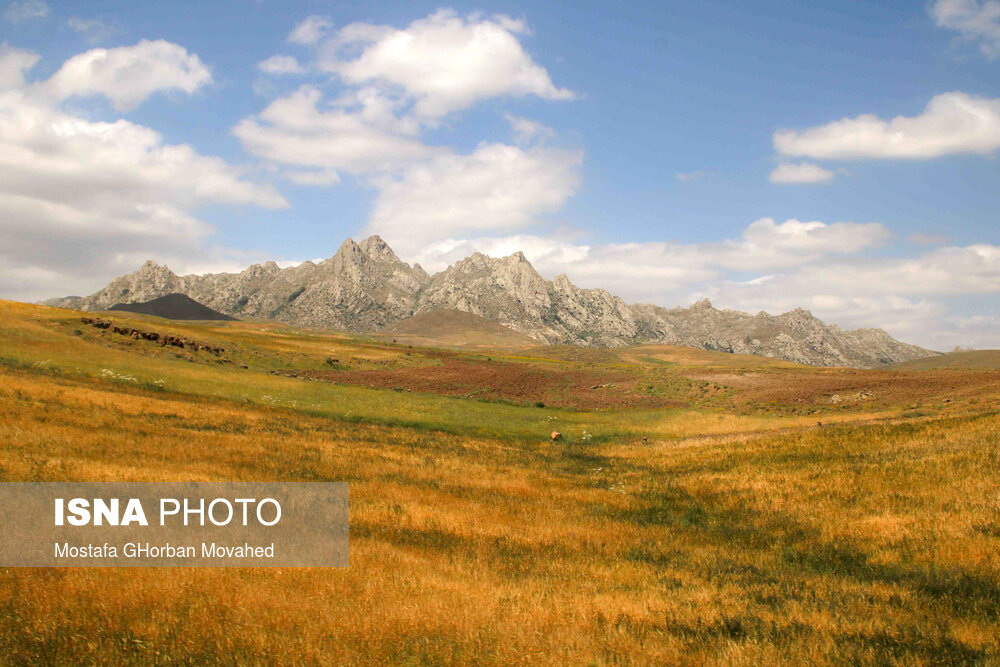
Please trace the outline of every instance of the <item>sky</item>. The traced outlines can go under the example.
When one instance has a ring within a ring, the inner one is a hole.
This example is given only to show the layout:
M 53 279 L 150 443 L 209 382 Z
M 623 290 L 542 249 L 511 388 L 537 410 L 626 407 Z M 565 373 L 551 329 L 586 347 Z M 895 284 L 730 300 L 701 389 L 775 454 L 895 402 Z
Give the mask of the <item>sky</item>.
M 604 287 L 627 301 L 683 306 L 708 296 L 716 307 L 777 313 L 800 307 L 844 328 L 881 327 L 900 339 L 936 349 L 1000 346 L 1000 0 L 862 3 L 725 2 L 425 3 L 247 1 L 136 3 L 14 0 L 0 9 L 0 298 L 34 301 L 56 296 L 89 294 L 150 258 L 180 273 L 235 271 L 268 259 L 287 265 L 332 256 L 346 237 L 383 236 L 402 259 L 435 272 L 476 251 L 499 257 L 521 250 L 546 278 L 565 272 L 579 287 Z

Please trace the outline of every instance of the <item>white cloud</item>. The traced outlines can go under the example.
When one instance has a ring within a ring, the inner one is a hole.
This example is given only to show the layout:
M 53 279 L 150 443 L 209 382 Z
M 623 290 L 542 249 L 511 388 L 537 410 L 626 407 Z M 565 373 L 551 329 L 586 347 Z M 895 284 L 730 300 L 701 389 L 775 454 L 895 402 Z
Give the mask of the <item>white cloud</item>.
M 239 172 L 220 159 L 198 155 L 189 145 L 164 145 L 161 135 L 151 129 L 122 120 L 111 122 L 94 122 L 76 117 L 47 106 L 20 91 L 0 93 L 0 164 L 6 171 L 1 183 L 8 193 L 16 192 L 21 196 L 57 201 L 64 197 L 99 206 L 136 206 L 134 197 L 151 206 L 161 195 L 185 208 L 202 201 L 281 207 L 286 203 L 274 189 L 242 181 Z
M 16 24 L 26 20 L 46 17 L 50 13 L 50 9 L 46 3 L 41 0 L 19 0 L 10 3 L 5 10 L 4 17 L 10 22 Z
M 24 84 L 23 74 L 38 58 L 31 54 L 6 47 L 0 50 L 0 201 L 0 295 L 25 299 L 92 291 L 115 275 L 132 270 L 147 257 L 170 258 L 191 262 L 206 261 L 222 252 L 205 245 L 214 229 L 193 215 L 199 206 L 212 203 L 262 206 L 272 209 L 288 205 L 273 187 L 245 181 L 243 172 L 220 159 L 201 155 L 186 145 L 168 145 L 156 131 L 121 119 L 104 122 L 81 118 L 58 108 L 42 84 Z
M 367 230 L 379 233 L 404 248 L 413 248 L 424 242 L 474 232 L 481 233 L 516 230 L 536 221 L 537 216 L 558 210 L 577 189 L 579 182 L 578 168 L 582 160 L 581 152 L 546 148 L 523 148 L 497 143 L 481 145 L 470 155 L 446 154 L 410 167 L 399 176 L 385 176 L 378 183 L 380 191 Z
M 485 233 L 523 228 L 535 222 L 538 216 L 557 210 L 577 188 L 581 153 L 549 147 L 555 131 L 536 121 L 507 113 L 517 145 L 483 142 L 469 155 L 425 143 L 422 135 L 445 115 L 493 97 L 533 95 L 547 99 L 569 99 L 573 93 L 555 87 L 548 75 L 522 48 L 518 37 L 529 33 L 523 22 L 505 17 L 485 18 L 477 13 L 463 18 L 451 11 L 440 11 L 401 29 L 363 23 L 350 24 L 334 32 L 327 18 L 314 16 L 298 25 L 288 40 L 316 47 L 316 68 L 336 74 L 341 88 L 328 102 L 318 86 L 306 86 L 274 101 L 257 115 L 243 120 L 232 129 L 247 150 L 264 159 L 295 184 L 321 186 L 337 184 L 344 172 L 361 176 L 378 190 L 368 229 L 388 234 L 413 250 L 426 240 L 473 231 Z M 295 71 L 300 62 L 279 55 L 260 64 L 267 71 Z
M 434 272 L 477 251 L 493 256 L 505 256 L 519 250 L 548 278 L 564 272 L 580 287 L 604 287 L 629 302 L 648 302 L 666 306 L 685 305 L 708 295 L 717 307 L 778 313 L 804 306 L 825 321 L 847 327 L 882 327 L 898 338 L 936 349 L 950 349 L 956 345 L 1000 348 L 1000 316 L 996 313 L 996 297 L 1000 292 L 1000 247 L 987 245 L 933 249 L 913 257 L 872 257 L 858 254 L 884 244 L 891 234 L 880 224 L 802 222 L 791 220 L 779 224 L 766 217 L 749 225 L 738 238 L 698 244 L 646 242 L 636 243 L 584 244 L 560 237 L 523 234 L 489 238 L 447 239 L 429 242 L 415 252 L 402 255 Z M 972 318 L 954 313 L 951 301 L 957 297 L 975 303 L 980 315 Z
M 261 71 L 268 74 L 298 74 L 304 72 L 305 70 L 295 57 L 284 55 L 275 55 L 259 63 L 257 67 Z
M 332 23 L 328 17 L 313 15 L 299 23 L 287 38 L 289 42 L 305 45 L 314 45 L 323 37 L 327 34 L 332 25 Z
M 94 49 L 72 57 L 47 81 L 40 85 L 45 93 L 59 100 L 76 95 L 103 95 L 109 98 L 117 110 L 126 111 L 135 108 L 156 91 L 177 90 L 190 94 L 212 81 L 211 73 L 196 54 L 189 54 L 182 46 L 162 40 L 151 41 L 143 40 L 134 46 L 109 49 Z
M 85 19 L 78 17 L 72 17 L 66 21 L 68 27 L 84 36 L 89 42 L 94 43 L 102 41 L 111 35 L 115 30 L 115 28 L 98 19 Z
M 796 284 L 805 290 L 812 289 L 817 293 L 832 290 L 839 294 L 847 294 L 859 291 L 869 295 L 887 295 L 952 296 L 1000 292 L 1000 247 L 987 244 L 976 244 L 963 247 L 944 247 L 935 249 L 913 258 L 882 258 L 872 261 L 833 262 L 810 266 L 795 275 Z
M 494 97 L 532 95 L 551 100 L 575 99 L 575 93 L 554 85 L 545 69 L 534 62 L 519 42 L 517 34 L 524 32 L 523 23 L 506 17 L 484 18 L 474 15 L 464 18 L 449 10 L 442 10 L 401 29 L 365 24 L 353 24 L 345 27 L 328 40 L 321 50 L 320 63 L 323 68 L 337 74 L 347 83 L 353 85 L 381 84 L 400 88 L 414 103 L 413 111 L 420 118 L 434 119 Z
M 339 175 L 336 171 L 330 170 L 319 170 L 317 171 L 289 171 L 284 174 L 286 178 L 296 184 L 302 185 L 319 186 L 331 185 L 339 183 L 340 179 Z
M 747 252 L 760 256 L 767 256 L 767 250 L 801 253 L 850 254 L 881 246 L 891 238 L 889 230 L 879 223 L 838 222 L 834 223 L 806 222 L 791 219 L 779 224 L 771 218 L 762 218 L 752 223 L 743 234 L 743 242 L 738 252 Z
M 965 39 L 972 42 L 978 42 L 981 50 L 986 56 L 992 59 L 1000 56 L 1000 3 L 996 0 L 936 0 L 929 8 L 930 14 L 938 26 L 956 31 Z
M 691 244 L 671 242 L 649 242 L 584 244 L 560 237 L 543 237 L 527 234 L 490 238 L 456 239 L 452 236 L 428 241 L 413 255 L 427 270 L 439 270 L 475 251 L 497 256 L 520 250 L 543 271 L 551 275 L 564 272 L 589 287 L 602 286 L 633 300 L 652 300 L 658 303 L 668 303 L 679 295 L 675 293 L 701 281 L 720 280 L 730 272 L 757 272 L 798 267 L 839 255 L 850 255 L 882 246 L 892 235 L 882 224 L 843 222 L 835 223 L 788 221 L 779 224 L 771 218 L 762 218 L 750 224 L 737 239 Z M 385 232 L 391 244 L 404 236 L 403 230 L 390 230 Z M 431 230 L 446 229 L 435 224 Z
M 259 156 L 279 164 L 361 173 L 396 167 L 431 156 L 436 152 L 412 136 L 412 127 L 396 119 L 384 99 L 376 95 L 368 98 L 357 108 L 333 107 L 327 110 L 320 110 L 321 93 L 316 87 L 304 86 L 292 94 L 274 101 L 256 117 L 242 120 L 232 131 L 239 138 L 247 149 Z
M 770 182 L 777 184 L 803 184 L 830 183 L 834 178 L 834 172 L 811 163 L 803 162 L 799 163 L 781 163 L 769 175 Z
M 539 122 L 509 113 L 504 116 L 510 124 L 513 131 L 516 143 L 524 145 L 536 142 L 543 142 L 555 138 L 555 131 L 551 128 Z
M 14 48 L 3 42 L 0 46 L 0 89 L 15 88 L 23 86 L 24 82 L 24 74 L 38 62 L 40 58 L 37 54 L 24 50 Z
M 908 258 L 852 258 L 842 261 L 809 263 L 756 284 L 748 282 L 721 282 L 705 286 L 704 291 L 716 304 L 750 311 L 763 310 L 778 312 L 797 307 L 806 307 L 823 319 L 847 327 L 881 327 L 896 337 L 935 349 L 949 349 L 957 345 L 980 347 L 1000 347 L 1000 330 L 987 326 L 988 321 L 996 321 L 996 299 L 1000 289 L 1000 246 L 973 245 L 964 247 L 939 248 Z M 985 318 L 967 318 L 954 313 L 953 303 L 958 296 L 969 307 L 977 309 Z
M 825 159 L 927 159 L 953 154 L 989 154 L 1000 148 L 1000 100 L 975 97 L 958 91 L 934 96 L 921 115 L 914 117 L 897 116 L 888 122 L 870 114 L 840 120 L 825 125 L 804 130 L 779 130 L 773 136 L 775 148 L 782 154 Z

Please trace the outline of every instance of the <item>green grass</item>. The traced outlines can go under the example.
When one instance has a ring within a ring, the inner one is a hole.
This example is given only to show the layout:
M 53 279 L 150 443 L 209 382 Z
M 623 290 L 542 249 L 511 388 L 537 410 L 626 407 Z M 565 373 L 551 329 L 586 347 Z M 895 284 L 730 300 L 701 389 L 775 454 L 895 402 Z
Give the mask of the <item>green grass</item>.
M 366 423 L 403 426 L 499 438 L 545 440 L 552 430 L 559 430 L 570 443 L 586 437 L 596 442 L 644 436 L 680 437 L 691 432 L 693 421 L 706 421 L 710 432 L 714 423 L 738 419 L 720 414 L 678 409 L 588 412 L 472 400 L 428 393 L 400 392 L 293 379 L 271 375 L 270 368 L 307 367 L 325 368 L 330 348 L 359 345 L 342 337 L 327 338 L 315 334 L 316 344 L 305 352 L 280 352 L 283 337 L 294 337 L 294 330 L 283 329 L 253 336 L 236 327 L 166 324 L 186 336 L 238 350 L 233 361 L 250 360 L 255 364 L 246 370 L 234 364 L 223 364 L 205 352 L 191 355 L 143 341 L 133 342 L 110 333 L 98 341 L 89 330 L 84 337 L 72 333 L 81 327 L 78 317 L 65 311 L 24 307 L 27 315 L 5 318 L 0 324 L 0 336 L 5 342 L 4 357 L 10 365 L 100 380 L 104 376 L 133 378 L 136 386 L 190 395 L 238 401 L 246 404 L 285 407 L 313 415 Z M 745 418 L 745 430 L 775 428 L 780 424 L 776 418 Z M 690 382 L 676 376 L 667 385 L 660 376 L 652 392 L 674 393 L 677 385 L 687 386 Z M 390 348 L 407 363 L 429 363 L 404 356 L 408 348 Z M 137 326 L 158 329 L 156 318 L 143 318 Z M 303 332 L 303 339 L 309 342 L 310 332 Z M 376 351 L 387 349 L 380 343 Z

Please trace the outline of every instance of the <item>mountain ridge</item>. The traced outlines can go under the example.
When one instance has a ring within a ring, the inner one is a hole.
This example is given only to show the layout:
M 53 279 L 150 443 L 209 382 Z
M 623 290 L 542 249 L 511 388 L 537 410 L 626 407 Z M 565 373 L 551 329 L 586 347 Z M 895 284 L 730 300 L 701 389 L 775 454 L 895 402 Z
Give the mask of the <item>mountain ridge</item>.
M 331 258 L 281 269 L 274 261 L 253 265 L 240 272 L 181 276 L 150 260 L 137 271 L 112 280 L 106 287 L 87 297 L 52 298 L 44 304 L 83 310 L 104 310 L 122 301 L 148 301 L 176 291 L 233 318 L 279 320 L 293 325 L 368 333 L 381 331 L 415 315 L 439 309 L 453 309 L 484 317 L 547 344 L 568 344 L 595 347 L 619 347 L 644 343 L 660 343 L 772 357 L 819 366 L 881 367 L 938 354 L 894 339 L 881 329 L 846 330 L 826 324 L 801 308 L 777 315 L 715 309 L 707 298 L 688 307 L 667 308 L 651 304 L 629 304 L 602 288 L 585 289 L 575 286 L 564 273 L 549 281 L 539 274 L 521 251 L 498 259 L 478 252 L 431 276 L 421 266 L 404 263 L 381 237 L 371 236 L 358 243 L 348 237 Z

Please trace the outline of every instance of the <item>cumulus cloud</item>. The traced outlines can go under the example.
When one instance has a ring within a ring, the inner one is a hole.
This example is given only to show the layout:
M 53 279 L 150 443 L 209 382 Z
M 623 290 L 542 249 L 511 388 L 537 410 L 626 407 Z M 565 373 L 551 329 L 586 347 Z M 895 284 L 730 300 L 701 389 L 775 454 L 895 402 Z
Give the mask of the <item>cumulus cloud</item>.
M 463 17 L 450 10 L 441 10 L 402 29 L 366 24 L 347 25 L 325 42 L 320 53 L 320 67 L 336 74 L 350 85 L 385 84 L 399 88 L 414 102 L 413 113 L 422 118 L 434 119 L 494 97 L 532 95 L 551 100 L 566 100 L 576 98 L 572 91 L 554 85 L 548 73 L 525 52 L 518 38 L 525 30 L 524 23 L 505 17 L 484 18 L 476 15 Z
M 135 108 L 154 93 L 167 90 L 177 90 L 190 94 L 212 81 L 211 73 L 196 54 L 190 54 L 182 46 L 162 40 L 143 40 L 133 46 L 108 49 L 97 48 L 69 58 L 50 79 L 40 85 L 42 90 L 55 99 L 60 100 L 73 96 L 103 95 L 110 99 L 117 110 L 127 111 Z
M 932 249 L 913 257 L 877 257 L 865 253 L 886 243 L 892 234 L 881 224 L 801 222 L 792 219 L 782 223 L 766 218 L 751 223 L 738 237 L 714 242 L 693 244 L 661 242 L 587 244 L 553 235 L 516 234 L 498 237 L 447 239 L 430 242 L 408 257 L 434 272 L 477 251 L 493 256 L 506 256 L 520 249 L 542 274 L 550 278 L 564 272 L 581 287 L 603 287 L 630 302 L 648 302 L 666 306 L 685 305 L 708 295 L 716 306 L 753 312 L 779 313 L 803 306 L 826 321 L 849 327 L 881 327 L 900 338 L 936 349 L 950 349 L 956 345 L 1000 347 L 1000 329 L 994 326 L 1000 315 L 994 315 L 996 294 L 1000 293 L 1000 247 L 985 244 Z M 982 315 L 972 317 L 956 314 L 951 303 L 957 298 L 974 303 Z
M 1000 100 L 972 96 L 961 92 L 951 92 L 935 96 L 921 115 L 914 117 L 899 116 L 887 121 L 870 114 L 847 118 L 817 127 L 801 130 L 778 130 L 773 137 L 774 146 L 781 154 L 824 159 L 924 159 L 954 154 L 990 154 L 1000 147 Z
M 323 37 L 327 34 L 333 24 L 328 17 L 316 15 L 312 15 L 298 24 L 288 37 L 288 42 L 305 45 L 314 45 Z
M 776 184 L 803 184 L 830 183 L 834 178 L 834 172 L 811 163 L 803 162 L 799 163 L 781 163 L 770 173 L 769 181 Z
M 549 140 L 554 138 L 556 134 L 554 130 L 537 121 L 507 113 L 505 117 L 510 124 L 515 138 L 515 142 L 519 144 L 529 144 L 535 142 L 540 142 Z
M 306 70 L 295 57 L 284 55 L 275 55 L 259 63 L 257 67 L 261 71 L 268 74 L 300 74 Z
M 956 315 L 951 304 L 958 298 L 985 314 L 996 311 L 996 296 L 1000 291 L 1000 247 L 983 244 L 962 247 L 937 248 L 914 257 L 900 258 L 850 258 L 840 261 L 810 263 L 786 272 L 768 276 L 765 281 L 727 282 L 706 286 L 705 291 L 719 304 L 752 311 L 763 309 L 773 312 L 798 307 L 809 308 L 818 316 L 846 327 L 882 327 L 897 337 L 936 349 L 949 349 L 957 345 L 1000 347 L 1000 335 L 986 324 L 996 316 L 970 318 Z
M 305 171 L 289 171 L 285 173 L 285 177 L 292 182 L 299 185 L 319 186 L 336 184 L 340 182 L 340 176 L 336 171 L 328 170 L 309 170 Z
M 11 47 L 6 43 L 1 43 L 0 48 L 0 89 L 15 88 L 24 85 L 24 75 L 39 61 L 40 57 L 32 52 Z
M 26 20 L 39 18 L 43 18 L 49 15 L 50 9 L 44 1 L 40 0 L 17 0 L 8 4 L 4 12 L 5 19 L 12 23 L 16 24 Z
M 424 242 L 471 232 L 509 231 L 525 227 L 540 215 L 558 210 L 577 189 L 579 182 L 578 167 L 582 159 L 581 152 L 551 148 L 524 148 L 497 143 L 481 145 L 470 155 L 445 154 L 411 167 L 398 176 L 386 176 L 378 182 L 380 190 L 367 230 L 384 235 L 406 249 Z
M 529 32 L 523 22 L 506 17 L 462 16 L 444 9 L 401 29 L 365 23 L 350 24 L 336 31 L 327 17 L 311 16 L 296 27 L 288 41 L 315 47 L 315 68 L 334 74 L 340 90 L 328 99 L 320 87 L 310 84 L 274 101 L 260 113 L 239 122 L 232 130 L 247 150 L 269 162 L 297 185 L 336 185 L 344 173 L 359 175 L 378 191 L 368 227 L 386 233 L 407 230 L 411 238 L 395 237 L 412 247 L 443 234 L 524 228 L 540 215 L 557 210 L 577 188 L 580 152 L 551 147 L 556 132 L 536 121 L 507 113 L 516 145 L 485 141 L 470 153 L 461 154 L 443 146 L 427 145 L 422 136 L 445 116 L 494 97 L 531 95 L 545 99 L 570 99 L 574 94 L 553 84 L 546 70 L 534 62 L 518 40 Z M 260 69 L 272 73 L 294 73 L 304 69 L 297 59 L 277 55 L 260 64 Z M 444 232 L 431 232 L 426 226 L 435 225 Z
M 566 272 L 586 285 L 615 288 L 623 297 L 667 303 L 680 295 L 674 293 L 703 281 L 721 279 L 730 272 L 760 272 L 801 266 L 838 255 L 851 255 L 882 246 L 892 237 L 890 231 L 879 223 L 835 222 L 803 222 L 793 219 L 780 223 L 771 218 L 762 218 L 748 225 L 738 238 L 703 243 L 649 242 L 583 244 L 569 239 L 522 234 L 518 235 L 457 240 L 453 237 L 427 242 L 415 257 L 427 270 L 439 270 L 476 250 L 495 256 L 523 250 L 528 258 L 549 274 Z
M 817 293 L 831 290 L 841 294 L 861 289 L 867 295 L 920 295 L 951 296 L 1000 292 L 1000 247 L 987 244 L 976 244 L 963 247 L 941 247 L 912 258 L 882 258 L 873 262 L 839 262 L 810 266 L 797 273 L 795 279 L 802 289 L 814 288 Z
M 29 53 L 7 47 L 0 51 L 0 197 L 0 207 L 4 212 L 0 225 L 0 294 L 27 299 L 92 290 L 113 276 L 128 271 L 150 256 L 204 261 L 217 252 L 206 247 L 213 229 L 194 215 L 199 206 L 212 203 L 260 206 L 270 208 L 288 206 L 280 194 L 270 186 L 247 182 L 242 171 L 218 158 L 201 155 L 189 146 L 167 144 L 156 131 L 122 119 L 99 121 L 79 117 L 60 109 L 41 84 L 24 83 L 24 74 L 38 58 Z
M 528 227 L 544 215 L 558 210 L 578 188 L 581 152 L 553 146 L 556 132 L 537 121 L 507 113 L 515 144 L 484 141 L 468 154 L 425 143 L 423 135 L 446 115 L 491 98 L 528 95 L 550 100 L 574 98 L 574 94 L 553 84 L 547 72 L 526 53 L 519 40 L 529 32 L 523 22 L 503 16 L 463 15 L 444 9 L 401 28 L 357 22 L 335 31 L 326 17 L 312 16 L 297 26 L 289 38 L 292 42 L 315 46 L 316 68 L 332 73 L 341 89 L 328 100 L 318 86 L 308 85 L 274 101 L 260 113 L 237 124 L 232 130 L 247 150 L 269 162 L 295 184 L 323 186 L 339 183 L 342 173 L 358 175 L 378 191 L 366 231 L 389 236 L 399 249 L 416 250 L 421 244 L 463 234 L 507 233 Z M 262 70 L 290 70 L 282 56 L 262 62 Z
M 936 0 L 929 8 L 930 14 L 939 27 L 957 31 L 965 40 L 978 43 L 982 52 L 992 60 L 1000 55 L 1000 3 L 996 0 Z
M 279 164 L 355 173 L 363 173 L 401 166 L 433 155 L 436 151 L 413 136 L 413 128 L 395 118 L 388 103 L 377 94 L 364 99 L 358 107 L 351 104 L 319 108 L 322 96 L 320 89 L 305 85 L 292 94 L 274 101 L 256 117 L 242 120 L 232 131 L 248 150 L 261 157 Z M 323 181 L 330 184 L 337 179 Z

